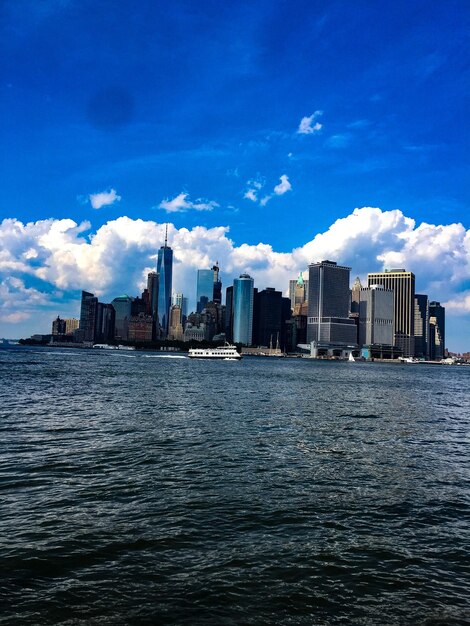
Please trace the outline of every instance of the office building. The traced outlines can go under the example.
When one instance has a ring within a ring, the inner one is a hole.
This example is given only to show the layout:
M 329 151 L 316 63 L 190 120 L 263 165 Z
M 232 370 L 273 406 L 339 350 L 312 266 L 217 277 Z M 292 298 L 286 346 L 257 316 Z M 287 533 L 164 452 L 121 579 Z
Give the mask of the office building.
M 381 285 L 387 289 L 392 289 L 394 293 L 394 345 L 400 349 L 404 357 L 414 357 L 415 353 L 415 333 L 414 329 L 415 307 L 415 278 L 414 274 L 403 269 L 390 269 L 383 272 L 373 273 L 368 273 L 368 286 L 377 285 Z
M 76 331 L 79 327 L 79 320 L 75 318 L 69 318 L 65 319 L 65 321 L 66 326 L 65 331 L 66 335 L 73 335 L 75 330 Z
M 169 330 L 168 339 L 182 341 L 184 330 L 183 332 L 182 310 L 179 305 L 174 304 L 170 309 L 170 313 Z
M 415 351 L 415 356 L 419 358 L 429 359 L 429 300 L 427 295 L 421 294 L 415 294 L 414 321 Z
M 394 294 L 392 289 L 386 289 L 380 285 L 373 285 L 368 288 L 361 288 L 359 294 L 359 345 L 373 347 L 380 346 L 389 349 L 393 346 L 393 316 Z
M 196 306 L 196 310 L 199 314 L 205 308 L 208 303 L 213 300 L 214 280 L 214 274 L 213 270 L 198 269 L 197 274 L 197 294 L 196 298 L 197 302 Z
M 438 301 L 431 301 L 429 304 L 429 311 L 430 331 L 429 344 L 430 360 L 442 360 L 445 356 L 445 308 Z
M 234 279 L 233 288 L 233 341 L 248 346 L 252 344 L 253 313 L 254 295 L 254 280 L 247 274 L 241 274 L 238 279 Z
M 201 312 L 209 302 L 213 302 L 221 306 L 222 298 L 222 283 L 219 274 L 220 270 L 219 270 L 218 262 L 210 269 L 198 269 L 197 277 L 196 311 Z
M 217 261 L 216 264 L 212 267 L 213 275 L 213 295 L 212 299 L 215 304 L 221 305 L 222 301 L 222 283 L 220 279 L 220 270 Z
M 91 293 L 82 290 L 81 300 L 80 317 L 79 328 L 81 341 L 88 342 L 95 342 L 95 332 L 97 317 L 98 299 Z
M 308 299 L 309 280 L 304 280 L 302 272 L 300 272 L 298 278 L 293 280 L 289 280 L 289 297 L 291 304 L 291 310 L 294 311 L 295 306 L 305 303 Z
M 309 274 L 308 314 L 307 327 L 307 343 L 313 342 L 319 350 L 330 350 L 346 348 L 357 345 L 357 334 L 355 321 L 349 318 L 350 300 L 349 280 L 350 268 L 345 266 L 340 266 L 335 262 L 327 260 L 309 265 Z
M 157 273 L 159 277 L 158 306 L 158 314 L 163 338 L 167 338 L 169 323 L 169 313 L 171 304 L 172 286 L 173 251 L 167 244 L 167 229 L 166 229 L 164 245 L 159 250 L 157 256 Z
M 133 299 L 127 295 L 124 295 L 114 298 L 111 303 L 115 311 L 115 339 L 127 341 L 128 337 L 129 321 L 133 313 L 132 308 Z
M 53 320 L 52 325 L 52 334 L 53 336 L 64 335 L 66 334 L 66 320 L 60 318 L 60 316 L 57 316 L 57 318 Z
M 225 320 L 225 335 L 228 342 L 233 341 L 233 286 L 229 286 L 226 290 Z
M 159 274 L 155 272 L 150 272 L 147 277 L 147 288 L 148 294 L 149 310 L 148 312 L 152 317 L 155 323 L 159 322 L 158 321 L 158 308 L 159 286 Z
M 252 343 L 255 346 L 264 346 L 262 347 L 276 346 L 280 341 L 282 317 L 282 293 L 272 288 L 267 288 L 261 291 L 254 290 L 253 322 Z
M 152 341 L 153 337 L 153 331 L 154 325 L 152 316 L 145 313 L 146 312 L 141 312 L 136 315 L 132 315 L 129 320 L 128 327 L 128 340 L 133 342 L 142 343 L 148 343 Z

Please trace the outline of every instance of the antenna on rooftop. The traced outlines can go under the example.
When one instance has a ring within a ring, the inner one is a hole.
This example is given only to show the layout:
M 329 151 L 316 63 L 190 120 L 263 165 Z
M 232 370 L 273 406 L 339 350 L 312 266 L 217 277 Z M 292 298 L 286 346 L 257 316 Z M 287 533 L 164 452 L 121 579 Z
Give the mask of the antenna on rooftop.
M 166 249 L 167 245 L 167 236 L 168 228 L 168 224 L 165 224 L 165 242 L 164 246 Z

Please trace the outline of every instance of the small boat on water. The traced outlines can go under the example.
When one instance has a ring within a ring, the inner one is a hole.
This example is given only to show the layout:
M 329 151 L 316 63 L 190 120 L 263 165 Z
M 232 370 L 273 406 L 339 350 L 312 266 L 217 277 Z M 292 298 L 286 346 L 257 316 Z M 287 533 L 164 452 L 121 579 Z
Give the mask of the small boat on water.
M 214 348 L 193 348 L 189 349 L 188 356 L 189 358 L 200 359 L 212 359 L 235 360 L 240 360 L 242 356 L 233 345 L 226 345 Z

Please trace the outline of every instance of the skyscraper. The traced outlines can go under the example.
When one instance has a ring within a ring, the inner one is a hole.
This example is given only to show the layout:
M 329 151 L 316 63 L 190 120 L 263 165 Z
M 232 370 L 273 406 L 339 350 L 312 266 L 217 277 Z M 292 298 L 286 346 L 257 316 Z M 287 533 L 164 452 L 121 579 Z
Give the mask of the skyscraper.
M 129 321 L 132 315 L 132 305 L 133 299 L 127 295 L 123 295 L 115 298 L 111 303 L 115 311 L 115 338 L 119 340 L 127 340 L 128 338 Z
M 415 347 L 415 356 L 420 358 L 429 359 L 429 303 L 428 296 L 424 294 L 415 294 L 414 321 Z
M 394 298 L 393 291 L 380 285 L 374 285 L 368 288 L 361 288 L 359 292 L 359 342 L 360 346 L 384 346 L 391 347 L 393 344 L 393 304 Z
M 207 304 L 209 302 L 213 300 L 214 282 L 214 274 L 213 270 L 198 269 L 197 274 L 197 303 L 196 310 L 200 314 Z
M 439 360 L 445 357 L 445 308 L 438 301 L 431 301 L 429 305 L 430 335 L 430 356 L 431 360 Z
M 394 345 L 401 349 L 404 357 L 415 357 L 415 351 L 414 322 L 415 316 L 415 277 L 412 272 L 408 272 L 404 269 L 392 269 L 382 272 L 368 274 L 368 286 L 377 285 L 381 285 L 394 291 Z
M 81 332 L 80 333 L 81 340 L 87 342 L 95 342 L 95 331 L 97 320 L 98 298 L 93 294 L 82 290 L 79 328 Z
M 240 343 L 249 346 L 252 342 L 253 314 L 254 282 L 252 278 L 247 274 L 242 274 L 238 279 L 234 279 L 233 288 L 233 342 Z
M 213 274 L 213 296 L 212 301 L 220 306 L 222 302 L 222 283 L 219 276 L 220 270 L 219 271 L 218 260 L 212 268 Z
M 163 338 L 167 338 L 169 322 L 169 313 L 171 304 L 172 286 L 172 277 L 173 251 L 167 244 L 167 229 L 166 229 L 164 245 L 159 249 L 157 257 L 157 272 L 159 276 L 158 307 L 158 312 Z
M 322 347 L 327 349 L 338 347 L 356 345 L 357 335 L 355 321 L 349 318 L 350 300 L 349 280 L 350 268 L 345 266 L 340 266 L 335 262 L 326 260 L 309 265 L 309 286 L 308 305 L 307 338 L 308 343 L 314 341 Z
M 291 308 L 293 312 L 296 305 L 300 305 L 307 301 L 308 297 L 309 284 L 309 280 L 304 280 L 302 272 L 300 272 L 298 278 L 293 280 L 289 280 L 289 296 L 291 303 Z

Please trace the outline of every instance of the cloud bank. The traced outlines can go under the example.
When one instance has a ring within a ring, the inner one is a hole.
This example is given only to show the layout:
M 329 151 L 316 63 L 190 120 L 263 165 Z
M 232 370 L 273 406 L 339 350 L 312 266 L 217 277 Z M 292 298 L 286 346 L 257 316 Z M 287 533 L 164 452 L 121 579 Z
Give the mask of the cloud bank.
M 289 281 L 311 262 L 328 258 L 352 266 L 351 278 L 384 268 L 403 267 L 416 273 L 417 291 L 441 301 L 452 316 L 470 315 L 470 232 L 461 224 L 436 225 L 425 223 L 417 224 L 400 210 L 384 211 L 378 208 L 365 207 L 356 209 L 347 217 L 336 220 L 325 232 L 314 235 L 303 245 L 288 252 L 277 252 L 267 243 L 237 245 L 230 239 L 228 227 L 178 229 L 169 224 L 168 240 L 174 251 L 174 289 L 195 298 L 196 269 L 210 267 L 215 260 L 219 260 L 224 287 L 231 283 L 234 277 L 245 271 L 252 275 L 258 288 L 272 286 L 285 291 Z M 93 233 L 89 222 L 78 224 L 70 219 L 49 219 L 25 224 L 15 219 L 6 219 L 0 225 L 0 335 L 13 336 L 5 330 L 16 322 L 19 329 L 27 314 L 30 318 L 22 327 L 38 332 L 33 323 L 43 311 L 49 321 L 43 332 L 49 331 L 51 319 L 58 313 L 78 316 L 77 300 L 80 288 L 92 291 L 106 302 L 122 293 L 137 295 L 143 288 L 147 272 L 155 268 L 157 251 L 165 238 L 165 225 L 156 222 L 121 217 L 106 223 Z M 280 180 L 286 190 L 288 181 Z

